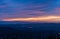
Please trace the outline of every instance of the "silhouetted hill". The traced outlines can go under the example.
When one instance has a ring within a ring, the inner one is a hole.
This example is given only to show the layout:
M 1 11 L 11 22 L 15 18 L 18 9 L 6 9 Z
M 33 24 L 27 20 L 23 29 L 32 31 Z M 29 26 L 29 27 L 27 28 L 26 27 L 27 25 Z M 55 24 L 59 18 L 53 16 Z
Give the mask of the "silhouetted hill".
M 60 39 L 59 36 L 60 36 L 59 32 L 60 34 L 60 23 L 34 23 L 22 24 L 19 23 L 15 24 L 0 24 L 0 39 L 3 39 L 1 38 L 6 39 L 56 39 L 56 35 L 58 39 Z
M 18 30 L 13 28 L 5 27 L 0 27 L 0 39 L 31 39 L 32 37 L 31 36 L 31 32 L 22 30 Z
M 29 22 L 19 21 L 0 21 L 0 24 L 25 24 Z

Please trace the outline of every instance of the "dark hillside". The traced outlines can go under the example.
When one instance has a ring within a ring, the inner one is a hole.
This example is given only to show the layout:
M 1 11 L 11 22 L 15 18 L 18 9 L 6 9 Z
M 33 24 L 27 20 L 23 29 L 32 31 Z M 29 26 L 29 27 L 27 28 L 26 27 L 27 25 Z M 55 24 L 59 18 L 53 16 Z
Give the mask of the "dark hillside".
M 19 30 L 7 27 L 0 27 L 0 39 L 31 39 L 32 37 L 30 36 L 32 36 L 31 32 L 22 30 Z
M 60 39 L 60 23 L 32 23 L 28 24 L 0 24 L 0 39 L 57 39 L 55 38 Z

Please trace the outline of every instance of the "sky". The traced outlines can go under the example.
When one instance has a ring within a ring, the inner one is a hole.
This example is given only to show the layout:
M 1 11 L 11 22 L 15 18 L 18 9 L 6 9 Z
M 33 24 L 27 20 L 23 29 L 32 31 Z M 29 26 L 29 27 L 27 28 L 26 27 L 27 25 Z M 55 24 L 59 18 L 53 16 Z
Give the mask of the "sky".
M 37 22 L 60 22 L 60 0 L 0 0 L 0 21 L 24 21 Z

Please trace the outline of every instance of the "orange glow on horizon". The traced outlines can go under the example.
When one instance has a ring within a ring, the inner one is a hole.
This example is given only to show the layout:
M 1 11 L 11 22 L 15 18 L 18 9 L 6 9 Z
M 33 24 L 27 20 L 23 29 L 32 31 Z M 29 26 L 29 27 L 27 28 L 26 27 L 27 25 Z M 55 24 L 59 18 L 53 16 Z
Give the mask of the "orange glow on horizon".
M 46 16 L 42 17 L 38 16 L 40 17 L 36 17 L 24 18 L 10 18 L 2 19 L 2 21 L 23 21 L 34 22 L 60 22 L 60 16 Z

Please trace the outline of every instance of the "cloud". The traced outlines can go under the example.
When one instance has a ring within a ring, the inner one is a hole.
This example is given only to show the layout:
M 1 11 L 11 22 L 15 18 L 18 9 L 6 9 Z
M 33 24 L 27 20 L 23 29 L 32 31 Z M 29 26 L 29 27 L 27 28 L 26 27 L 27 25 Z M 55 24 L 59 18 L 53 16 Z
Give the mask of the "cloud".
M 29 17 L 28 18 L 32 17 L 36 17 L 40 16 L 38 17 L 45 16 L 52 16 L 50 15 L 55 16 L 60 15 L 60 6 L 59 8 L 60 4 L 60 1 L 52 0 L 7 0 L 3 1 L 5 0 L 0 0 L 0 19 L 4 18 L 2 19 L 7 18 L 25 18 Z
M 52 10 L 53 11 L 47 12 L 51 15 L 56 15 L 56 16 L 60 15 L 60 7 L 57 7 Z

